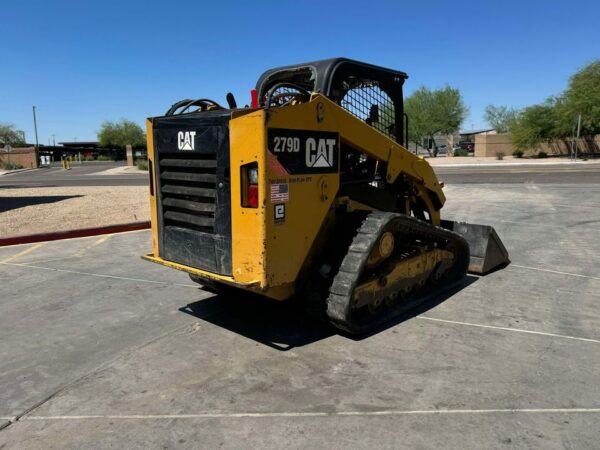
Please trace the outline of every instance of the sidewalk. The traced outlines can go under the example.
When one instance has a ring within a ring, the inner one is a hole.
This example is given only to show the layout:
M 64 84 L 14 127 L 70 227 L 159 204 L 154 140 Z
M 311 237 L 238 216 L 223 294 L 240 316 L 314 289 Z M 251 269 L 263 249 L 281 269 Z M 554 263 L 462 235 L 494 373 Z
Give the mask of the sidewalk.
M 517 158 L 510 156 L 505 156 L 503 160 L 499 160 L 495 157 L 446 157 L 425 157 L 426 161 L 432 166 L 451 167 L 480 166 L 492 167 L 497 166 L 533 166 L 573 164 L 596 164 L 600 163 L 600 158 L 596 159 L 582 160 L 572 160 L 568 158 L 545 158 L 541 159 L 533 158 Z
M 112 168 L 97 172 L 90 173 L 86 175 L 91 175 L 95 176 L 100 175 L 120 175 L 133 174 L 140 175 L 138 174 L 147 175 L 149 171 L 143 171 L 137 168 L 137 166 L 120 166 L 118 167 Z
M 16 173 L 26 171 L 36 170 L 40 168 L 22 168 L 24 169 L 5 170 L 0 169 L 0 176 L 2 176 L 8 174 Z

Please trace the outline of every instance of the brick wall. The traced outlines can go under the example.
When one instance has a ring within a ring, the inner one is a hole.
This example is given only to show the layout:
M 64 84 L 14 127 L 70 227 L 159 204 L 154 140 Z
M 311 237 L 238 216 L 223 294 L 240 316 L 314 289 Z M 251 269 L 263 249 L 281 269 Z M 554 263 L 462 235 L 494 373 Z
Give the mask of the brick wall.
M 510 140 L 510 134 L 485 134 L 475 135 L 475 157 L 495 157 L 497 153 L 502 153 L 506 156 L 510 156 L 515 149 Z M 541 151 L 545 152 L 549 155 L 569 155 L 571 151 L 572 139 L 560 139 L 547 143 L 542 143 L 537 149 L 530 149 L 524 152 L 525 157 L 535 155 Z M 600 151 L 600 135 L 592 139 L 577 139 L 578 153 L 591 153 Z
M 534 154 L 538 151 L 543 151 L 550 155 L 569 155 L 571 151 L 572 141 L 571 139 L 559 139 L 561 140 L 556 140 L 549 143 L 545 143 L 541 144 L 539 149 L 531 151 L 527 151 L 526 154 Z M 596 153 L 600 151 L 600 134 L 594 138 L 586 139 L 575 139 L 579 153 Z
M 512 155 L 514 148 L 510 140 L 510 134 L 477 134 L 475 137 L 474 157 L 495 157 L 498 153 L 502 153 L 506 156 Z
M 34 147 L 27 147 L 25 148 L 13 148 L 11 152 L 7 152 L 3 149 L 0 149 L 0 162 L 4 163 L 9 161 L 13 163 L 19 164 L 25 168 L 37 168 L 38 166 Z

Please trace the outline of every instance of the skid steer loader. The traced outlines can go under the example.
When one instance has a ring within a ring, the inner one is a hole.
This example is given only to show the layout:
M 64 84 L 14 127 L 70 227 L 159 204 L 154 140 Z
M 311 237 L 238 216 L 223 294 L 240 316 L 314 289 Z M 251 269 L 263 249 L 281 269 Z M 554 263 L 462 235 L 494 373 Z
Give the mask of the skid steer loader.
M 234 287 L 281 301 L 296 298 L 305 303 L 307 310 L 330 321 L 336 327 L 351 333 L 365 333 L 423 301 L 441 294 L 463 280 L 468 270 L 482 274 L 509 263 L 506 250 L 492 227 L 441 220 L 440 212 L 445 200 L 441 184 L 427 161 L 407 150 L 407 119 L 403 110 L 403 84 L 407 77 L 406 73 L 342 58 L 337 58 L 267 70 L 258 80 L 250 106 L 238 108 L 232 94 L 227 94 L 227 108 L 210 99 L 185 100 L 175 103 L 164 116 L 147 119 L 152 235 L 152 251 L 145 259 L 187 272 L 193 280 L 215 291 Z

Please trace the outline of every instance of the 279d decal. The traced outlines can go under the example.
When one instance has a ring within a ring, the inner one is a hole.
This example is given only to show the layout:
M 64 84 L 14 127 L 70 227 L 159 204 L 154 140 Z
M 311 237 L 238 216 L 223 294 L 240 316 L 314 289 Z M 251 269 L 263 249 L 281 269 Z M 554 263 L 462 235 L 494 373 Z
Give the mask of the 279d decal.
M 269 151 L 274 155 L 282 166 L 291 174 L 307 174 L 334 173 L 338 172 L 339 158 L 339 133 L 330 132 L 271 128 L 268 132 Z

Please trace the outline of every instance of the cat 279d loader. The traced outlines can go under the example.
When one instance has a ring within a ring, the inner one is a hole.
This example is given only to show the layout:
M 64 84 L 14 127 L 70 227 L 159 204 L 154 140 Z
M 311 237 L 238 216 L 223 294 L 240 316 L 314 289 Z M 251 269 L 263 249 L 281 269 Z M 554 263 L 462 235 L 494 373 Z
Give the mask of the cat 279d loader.
M 507 252 L 492 227 L 441 220 L 440 212 L 445 201 L 443 186 L 426 160 L 408 151 L 402 89 L 407 74 L 347 59 L 339 58 L 270 69 L 258 79 L 251 105 L 238 108 L 232 94 L 227 94 L 227 108 L 210 99 L 184 100 L 173 105 L 165 115 L 147 120 L 153 250 L 145 259 L 187 272 L 193 280 L 213 290 L 238 288 L 281 301 L 296 298 L 305 303 L 308 310 L 329 320 L 334 326 L 351 333 L 363 333 L 462 282 L 468 270 L 482 274 L 509 263 Z

